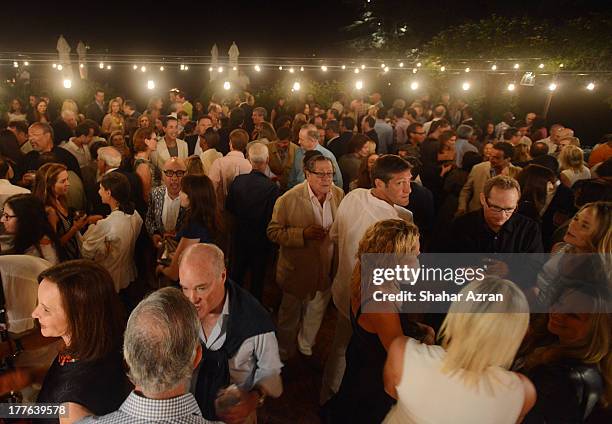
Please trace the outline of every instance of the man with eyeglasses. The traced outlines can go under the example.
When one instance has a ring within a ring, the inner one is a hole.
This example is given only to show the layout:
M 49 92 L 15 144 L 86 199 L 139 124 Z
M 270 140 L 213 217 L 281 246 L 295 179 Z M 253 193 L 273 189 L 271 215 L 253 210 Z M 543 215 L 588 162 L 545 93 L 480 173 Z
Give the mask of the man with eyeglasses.
M 446 247 L 440 250 L 451 253 L 539 253 L 544 252 L 540 227 L 537 222 L 515 212 L 520 198 L 520 187 L 516 179 L 503 175 L 498 175 L 486 181 L 483 192 L 478 196 L 483 209 L 468 213 L 456 219 L 451 226 L 451 230 L 446 241 Z M 507 265 L 496 263 L 497 270 L 501 277 L 505 277 L 508 273 Z
M 343 197 L 343 190 L 333 184 L 334 169 L 331 160 L 317 151 L 307 151 L 304 159 L 305 181 L 295 186 L 276 201 L 271 219 L 267 229 L 267 236 L 271 241 L 280 245 L 280 251 L 277 266 L 276 279 L 283 292 L 282 300 L 278 313 L 278 328 L 277 332 L 281 359 L 288 359 L 295 353 L 297 340 L 297 347 L 303 355 L 311 356 L 316 337 L 331 296 L 330 289 L 333 272 L 334 243 L 327 234 L 336 217 L 336 212 Z
M 161 245 L 162 240 L 166 237 L 173 238 L 176 232 L 182 224 L 185 212 L 184 208 L 180 207 L 180 199 L 179 195 L 181 188 L 181 181 L 186 172 L 186 166 L 183 159 L 174 157 L 169 159 L 164 165 L 162 175 L 163 185 L 157 187 L 152 190 L 145 221 L 145 226 L 147 231 L 152 238 L 156 246 Z

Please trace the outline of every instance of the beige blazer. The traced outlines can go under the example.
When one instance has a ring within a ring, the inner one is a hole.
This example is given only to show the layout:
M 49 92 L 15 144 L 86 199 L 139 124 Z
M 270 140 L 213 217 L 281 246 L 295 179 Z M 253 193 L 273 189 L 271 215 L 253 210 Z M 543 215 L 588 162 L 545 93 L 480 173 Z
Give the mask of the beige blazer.
M 277 265 L 276 280 L 281 289 L 301 299 L 311 298 L 316 292 L 328 289 L 331 285 L 336 266 L 336 260 L 333 261 L 329 276 L 323 281 L 319 281 L 321 264 L 317 260 L 320 256 L 320 242 L 316 240 L 303 240 L 303 229 L 317 222 L 315 218 L 306 180 L 288 191 L 277 200 L 273 212 L 272 217 L 267 229 L 267 236 L 271 241 L 280 245 L 280 251 Z M 332 185 L 331 190 L 332 196 L 330 200 L 332 215 L 335 220 L 337 209 L 344 195 L 342 189 Z M 338 255 L 334 251 L 334 258 Z
M 480 199 L 480 193 L 484 192 L 484 187 L 487 180 L 491 178 L 490 172 L 491 168 L 491 162 L 487 161 L 478 164 L 473 167 L 464 186 L 461 191 L 458 203 L 458 210 L 463 210 L 466 212 L 470 212 L 481 208 Z M 511 165 L 502 173 L 515 179 L 522 168 Z
M 151 157 L 151 161 L 158 169 L 163 170 L 164 165 L 166 161 L 171 157 L 169 152 L 164 138 L 163 137 L 158 140 L 156 151 L 152 152 Z M 185 159 L 188 157 L 188 144 L 184 141 L 180 139 L 177 139 L 178 157 Z

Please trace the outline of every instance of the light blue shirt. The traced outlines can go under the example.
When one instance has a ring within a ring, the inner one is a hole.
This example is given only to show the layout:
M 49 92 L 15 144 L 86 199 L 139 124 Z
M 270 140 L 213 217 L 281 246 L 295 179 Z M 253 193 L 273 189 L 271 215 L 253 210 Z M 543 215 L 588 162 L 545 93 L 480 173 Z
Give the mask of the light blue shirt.
M 391 149 L 393 144 L 393 129 L 391 125 L 386 122 L 382 119 L 377 119 L 374 128 L 378 136 L 378 154 L 384 154 L 391 153 Z
M 288 177 L 288 188 L 291 188 L 305 180 L 305 176 L 303 170 L 303 159 L 306 152 L 300 147 L 296 152 L 294 162 Z M 323 156 L 329 158 L 332 162 L 335 174 L 333 178 L 334 184 L 338 187 L 342 188 L 343 184 L 341 172 L 335 157 L 332 152 L 325 148 L 318 143 L 314 149 L 321 152 Z
M 455 143 L 455 150 L 456 164 L 458 168 L 462 167 L 463 156 L 466 152 L 470 151 L 478 153 L 478 149 L 467 140 L 465 139 L 457 139 Z

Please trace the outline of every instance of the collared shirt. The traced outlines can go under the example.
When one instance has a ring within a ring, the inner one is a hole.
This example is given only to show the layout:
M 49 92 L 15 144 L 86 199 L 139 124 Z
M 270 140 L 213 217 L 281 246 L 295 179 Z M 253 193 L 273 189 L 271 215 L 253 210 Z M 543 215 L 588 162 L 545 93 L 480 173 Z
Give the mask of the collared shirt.
M 118 410 L 109 414 L 98 417 L 89 416 L 80 421 L 82 423 L 134 424 L 139 423 L 188 423 L 199 423 L 208 424 L 213 423 L 204 418 L 200 409 L 193 395 L 189 393 L 170 399 L 150 399 L 142 396 L 133 391 L 126 399 Z
M 456 165 L 460 168 L 462 167 L 463 157 L 466 152 L 470 151 L 478 153 L 478 149 L 466 139 L 457 139 L 455 143 L 456 161 Z
M 291 188 L 305 180 L 305 176 L 303 170 L 303 160 L 305 153 L 304 149 L 298 148 L 295 155 L 293 166 L 289 174 L 288 183 L 288 188 Z M 343 182 L 341 172 L 336 159 L 332 152 L 324 147 L 317 143 L 314 149 L 320 152 L 326 157 L 329 158 L 332 162 L 335 173 L 333 179 L 335 186 L 342 188 L 343 186 Z
M 280 375 L 282 364 L 279 357 L 278 343 L 274 332 L 269 332 L 251 337 L 245 340 L 236 353 L 229 361 L 230 382 L 236 384 L 249 392 L 256 385 L 264 389 L 271 397 L 278 397 L 282 392 L 282 382 Z M 229 296 L 226 295 L 222 312 L 207 338 L 200 327 L 200 339 L 207 349 L 215 351 L 221 348 L 226 340 L 229 315 Z M 192 392 L 194 391 L 199 367 L 192 379 Z
M 374 129 L 377 133 L 379 142 L 377 147 L 379 154 L 384 154 L 391 153 L 391 149 L 393 144 L 393 129 L 391 125 L 387 123 L 384 119 L 377 119 L 375 123 Z
M 531 219 L 516 213 L 510 217 L 497 233 L 491 230 L 484 219 L 484 213 L 482 209 L 471 212 L 459 217 L 453 222 L 445 251 L 451 253 L 540 253 L 544 251 L 541 232 L 538 223 Z
M 396 121 L 395 129 L 396 133 L 396 144 L 405 144 L 407 141 L 408 136 L 406 132 L 406 131 L 410 124 L 410 121 L 404 118 L 401 118 Z
M 237 175 L 251 173 L 252 166 L 241 151 L 231 151 L 225 156 L 214 161 L 211 167 L 208 175 L 213 183 L 215 188 L 216 192 L 222 196 L 219 200 L 223 203 L 218 204 L 223 210 L 226 196 L 230 185 Z
M 335 220 L 330 231 L 330 238 L 338 244 L 339 257 L 338 270 L 333 282 L 332 289 L 334 303 L 345 317 L 349 318 L 350 290 L 350 282 L 355 264 L 359 243 L 368 228 L 374 223 L 388 219 L 402 219 L 412 223 L 412 213 L 403 207 L 396 205 L 392 205 L 374 196 L 369 189 L 358 188 L 346 195 L 338 207 Z
M 162 212 L 162 218 L 163 228 L 167 231 L 171 231 L 176 228 L 176 224 L 180 209 L 180 196 L 178 196 L 174 199 L 170 198 L 167 188 L 165 191 Z
M 6 200 L 10 197 L 16 194 L 29 194 L 31 190 L 15 185 L 11 184 L 8 179 L 0 179 L 0 209 L 2 209 Z
M 91 156 L 88 144 L 80 147 L 72 140 L 75 138 L 71 138 L 69 141 L 60 146 L 68 151 L 73 154 L 77 160 L 81 168 L 90 164 L 91 162 Z
M 218 159 L 223 157 L 223 154 L 218 151 L 214 148 L 210 148 L 203 152 L 199 155 L 202 162 L 204 173 L 207 175 L 209 175 L 212 164 Z
M 327 193 L 323 205 L 320 202 L 315 194 L 312 190 L 309 184 L 307 184 L 309 194 L 316 222 L 316 224 L 329 231 L 333 223 L 333 217 L 331 207 L 331 200 L 332 196 L 331 191 Z M 321 273 L 319 277 L 322 280 L 330 274 L 331 264 L 333 259 L 334 245 L 328 234 L 321 242 L 320 247 L 320 262 L 323 266 L 321 268 Z
M 198 136 L 194 149 L 194 153 L 192 154 L 199 156 L 203 153 L 200 143 L 200 140 L 201 136 Z

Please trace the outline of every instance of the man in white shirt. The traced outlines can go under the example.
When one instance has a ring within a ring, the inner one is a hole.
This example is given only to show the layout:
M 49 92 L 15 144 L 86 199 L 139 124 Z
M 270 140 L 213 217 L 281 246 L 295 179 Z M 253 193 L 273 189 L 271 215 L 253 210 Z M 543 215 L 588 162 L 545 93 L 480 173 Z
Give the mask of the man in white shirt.
M 77 125 L 75 132 L 75 136 L 70 138 L 69 141 L 60 146 L 71 153 L 77 160 L 81 169 L 91 163 L 91 155 L 89 149 L 89 143 L 92 141 L 94 133 L 94 129 L 90 126 L 84 123 Z
M 26 194 L 30 193 L 30 190 L 16 185 L 11 184 L 9 180 L 13 178 L 14 174 L 12 169 L 8 161 L 0 155 L 0 210 L 2 209 L 6 200 L 10 197 L 16 194 Z
M 188 247 L 183 254 L 179 267 L 180 285 L 184 295 L 195 305 L 201 325 L 200 341 L 203 349 L 202 361 L 192 380 L 192 391 L 206 419 L 251 424 L 256 423 L 256 408 L 262 405 L 266 396 L 279 397 L 282 392 L 282 382 L 280 374 L 282 364 L 279 358 L 278 346 L 271 317 L 252 295 L 227 278 L 223 252 L 213 244 L 199 244 Z M 218 417 L 214 405 L 218 390 L 226 387 L 228 381 L 239 388 L 240 401 L 227 409 Z
M 338 244 L 339 258 L 338 270 L 333 281 L 332 292 L 334 302 L 339 311 L 334 341 L 324 370 L 320 401 L 323 405 L 338 390 L 344 373 L 345 365 L 345 352 L 352 333 L 349 317 L 350 305 L 350 281 L 356 261 L 356 255 L 360 241 L 368 228 L 376 222 L 387 219 L 402 219 L 412 222 L 412 213 L 405 208 L 409 202 L 411 174 L 411 166 L 408 162 L 396 155 L 383 155 L 376 161 L 371 173 L 375 187 L 371 189 L 355 189 L 348 194 L 341 203 L 330 231 L 330 238 Z
M 280 246 L 276 277 L 277 283 L 284 293 L 278 313 L 278 335 L 282 360 L 290 358 L 295 352 L 296 338 L 299 351 L 306 356 L 311 356 L 313 346 L 331 296 L 330 290 L 333 273 L 332 266 L 334 254 L 334 242 L 327 236 L 343 196 L 343 190 L 333 184 L 333 166 L 331 160 L 318 152 L 307 152 L 304 167 L 306 180 L 294 187 L 277 200 L 267 231 L 268 238 Z

